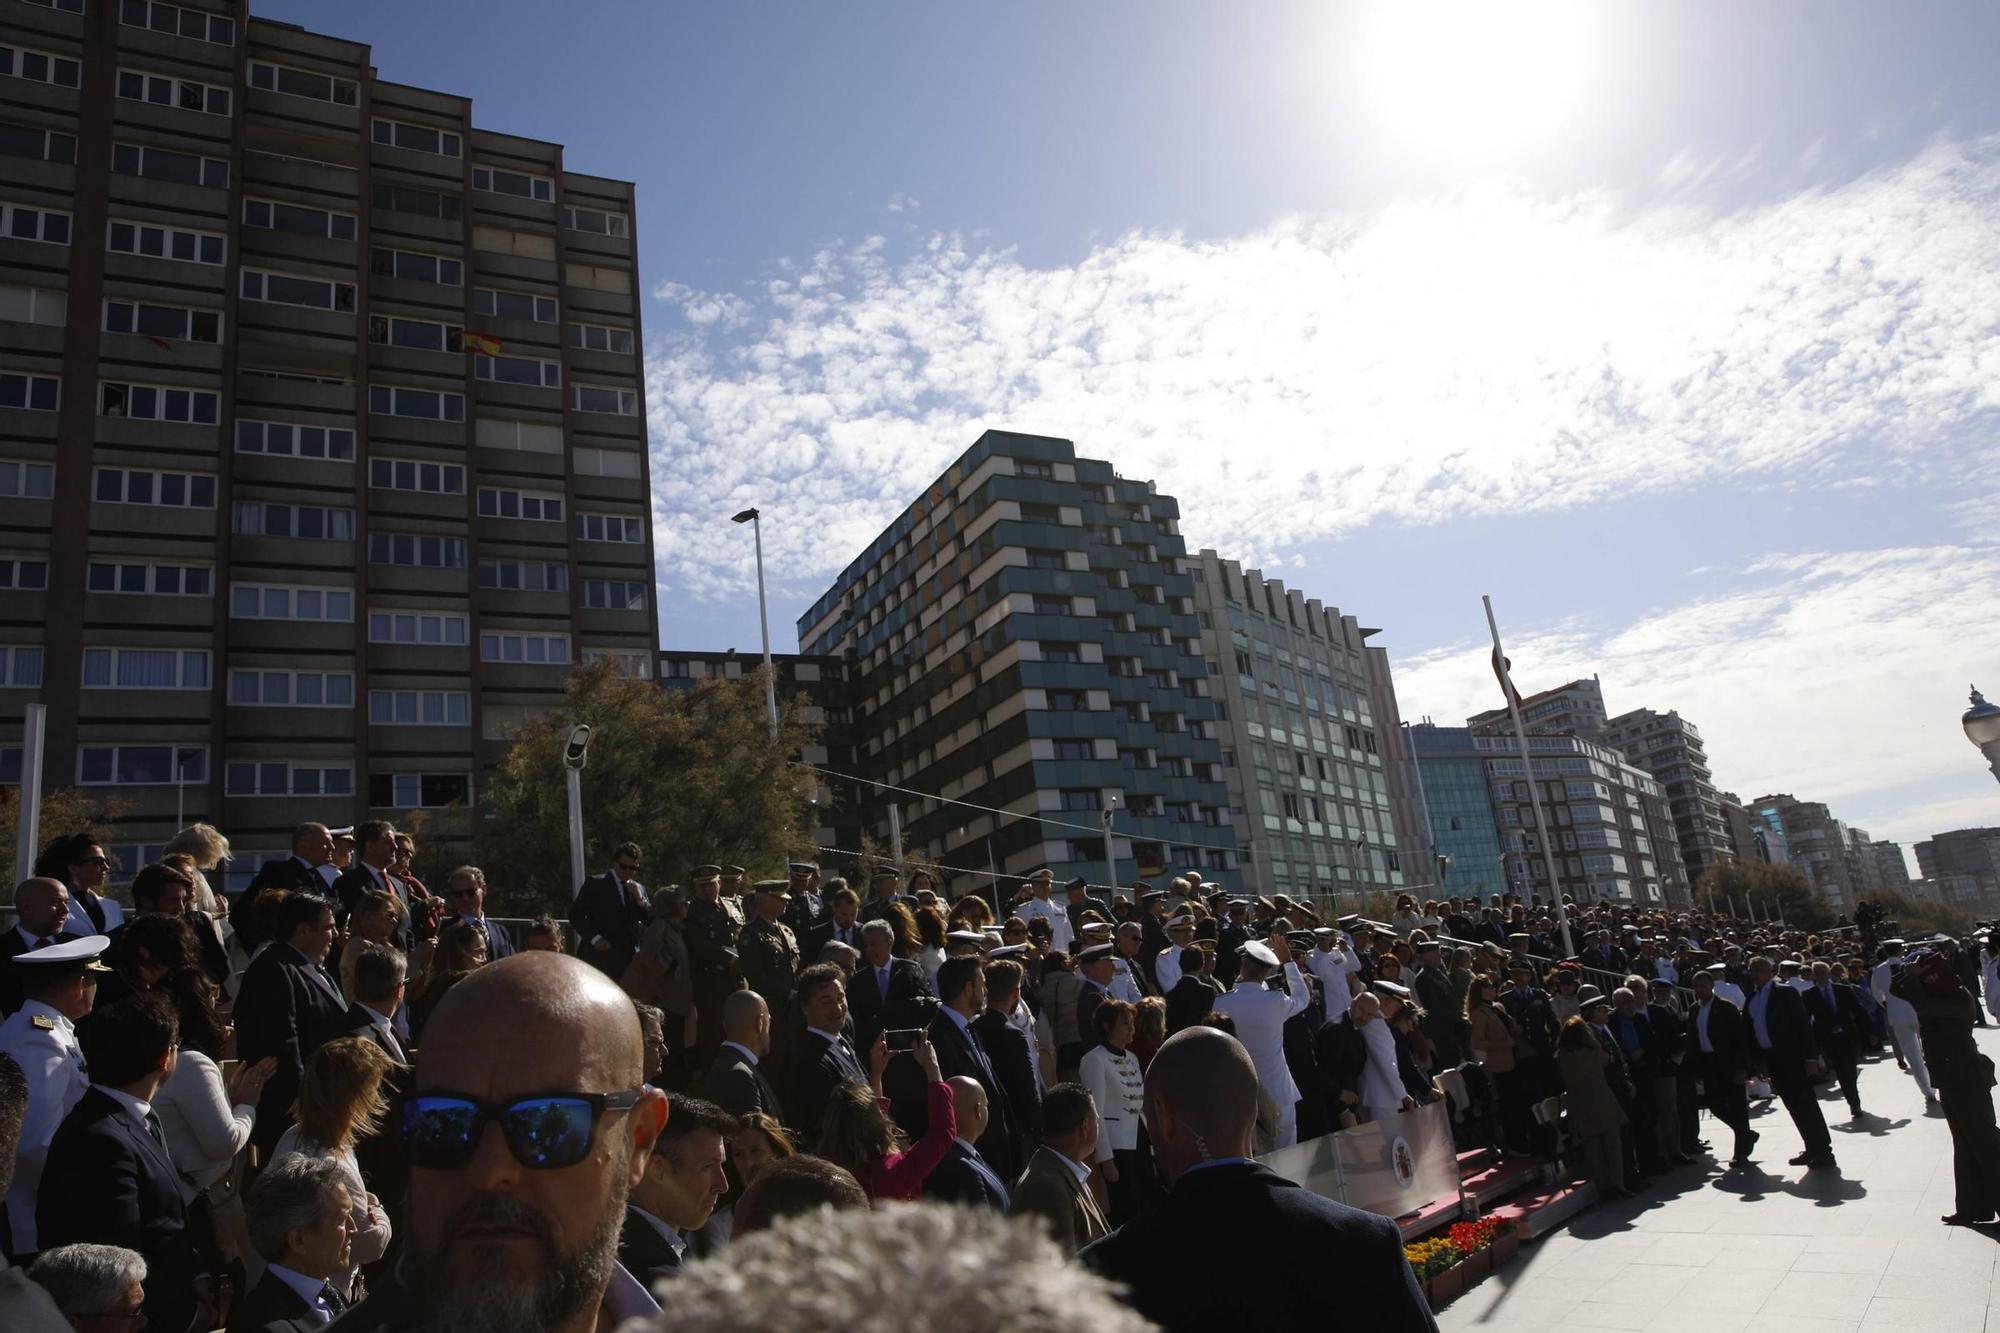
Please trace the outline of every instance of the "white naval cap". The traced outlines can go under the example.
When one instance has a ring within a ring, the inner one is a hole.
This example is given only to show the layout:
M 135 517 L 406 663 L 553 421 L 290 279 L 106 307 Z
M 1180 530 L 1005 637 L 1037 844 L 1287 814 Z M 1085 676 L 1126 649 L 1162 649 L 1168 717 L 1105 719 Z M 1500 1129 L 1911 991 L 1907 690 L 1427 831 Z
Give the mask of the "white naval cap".
M 1272 967 L 1278 966 L 1279 962 L 1276 954 L 1268 945 L 1260 941 L 1249 941 L 1238 948 L 1241 955 L 1261 964 Z
M 25 952 L 15 957 L 12 963 L 17 967 L 81 967 L 85 970 L 107 972 L 113 970 L 97 960 L 109 948 L 110 940 L 106 935 L 91 935 L 59 942 L 43 948 Z

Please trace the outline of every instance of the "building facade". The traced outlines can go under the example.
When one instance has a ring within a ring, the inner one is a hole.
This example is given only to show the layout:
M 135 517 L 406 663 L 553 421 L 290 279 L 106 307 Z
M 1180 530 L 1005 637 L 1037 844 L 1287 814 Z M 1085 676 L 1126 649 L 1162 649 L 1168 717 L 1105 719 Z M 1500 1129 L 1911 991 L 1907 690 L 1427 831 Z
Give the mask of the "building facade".
M 798 621 L 803 652 L 842 661 L 856 774 L 881 785 L 860 822 L 881 847 L 891 844 L 891 802 L 908 852 L 938 864 L 955 893 L 986 888 L 993 877 L 1021 875 L 1041 866 L 1103 886 L 1192 869 L 1227 887 L 1241 887 L 1237 845 L 1195 605 L 1195 566 L 1178 531 L 1178 504 L 1149 484 L 1120 477 L 1107 462 L 1080 458 L 1067 440 L 989 430 L 885 529 Z
M 1847 826 L 1833 817 L 1825 803 L 1799 801 L 1788 793 L 1757 798 L 1749 807 L 1754 816 L 1783 835 L 1789 864 L 1798 868 L 1829 908 L 1839 914 L 1850 914 L 1869 885 L 1865 878 L 1857 879 L 1859 861 L 1851 857 Z
M 1430 841 L 1443 861 L 1435 877 L 1444 895 L 1496 900 L 1509 886 L 1486 773 L 1487 755 L 1475 746 L 1470 728 L 1439 727 L 1426 720 L 1407 729 L 1423 809 L 1427 812 Z
M 1691 883 L 1711 866 L 1736 860 L 1729 824 L 1722 808 L 1698 729 L 1675 711 L 1662 713 L 1643 707 L 1613 717 L 1605 723 L 1601 735 L 1606 742 L 1622 750 L 1631 761 L 1651 773 L 1665 790 L 1673 815 L 1684 870 Z
M 1413 822 L 1415 786 L 1402 747 L 1387 654 L 1365 643 L 1370 634 L 1351 615 L 1204 549 L 1195 558 L 1194 600 L 1229 800 L 1246 889 L 1265 894 L 1350 894 L 1427 885 L 1420 840 Z
M 264 20 L 219 0 L 55 0 L 0 9 L 10 77 L 0 77 L 0 205 L 0 524 L 5 528 L 0 744 L 18 745 L 22 704 L 47 705 L 45 786 L 86 786 L 122 806 L 113 840 L 128 865 L 147 858 L 178 824 L 203 817 L 231 831 L 245 867 L 285 846 L 293 823 L 469 807 L 519 721 L 558 700 L 569 664 L 605 654 L 647 673 L 656 644 L 632 185 L 568 170 L 561 146 L 479 129 L 468 99 L 377 79 L 368 47 Z
M 1869 844 L 1868 853 L 1874 858 L 1876 873 L 1880 887 L 1893 892 L 1903 892 L 1911 881 L 1907 863 L 1902 845 L 1893 842 L 1879 841 Z

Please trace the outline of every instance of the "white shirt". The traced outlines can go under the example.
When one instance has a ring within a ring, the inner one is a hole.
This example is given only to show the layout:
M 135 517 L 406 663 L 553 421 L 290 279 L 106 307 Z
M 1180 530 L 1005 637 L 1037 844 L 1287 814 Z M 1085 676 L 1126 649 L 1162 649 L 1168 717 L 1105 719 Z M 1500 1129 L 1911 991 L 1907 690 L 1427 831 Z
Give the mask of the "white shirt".
M 14 1249 L 24 1254 L 38 1251 L 35 1217 L 37 1198 L 49 1145 L 63 1118 L 72 1110 L 90 1085 L 71 1021 L 42 1001 L 30 1000 L 0 1025 L 0 1050 L 14 1059 L 26 1076 L 28 1096 L 12 1181 L 5 1198 Z M 49 1022 L 45 1028 L 34 1023 L 37 1016 Z
M 1038 1093 L 1044 1090 L 1041 1067 L 1042 1038 L 1036 1017 L 1023 998 L 1017 996 L 1017 1001 L 1012 1011 L 1006 1016 L 1009 1025 L 1022 1032 L 1027 1041 Z
M 1739 986 L 1725 979 L 1719 979 L 1714 984 L 1714 996 L 1729 1001 L 1740 1010 L 1744 1009 L 1746 1002 L 1745 994 Z
M 1871 975 L 1870 989 L 1875 998 L 1886 1006 L 1888 1023 L 1898 1026 L 1914 1026 L 1917 1022 L 1917 1016 L 1913 1007 L 1905 1000 L 1892 994 L 1889 987 L 1893 966 L 1902 963 L 1903 959 L 1899 957 L 1878 964 Z
M 333 1317 L 332 1308 L 324 1301 L 324 1293 L 331 1283 L 326 1279 L 317 1279 L 274 1263 L 269 1263 L 264 1270 L 291 1289 L 312 1308 L 319 1321 L 323 1325 L 331 1322 Z
M 1183 946 L 1171 943 L 1156 956 L 1154 964 L 1155 975 L 1162 996 L 1169 993 L 1184 975 L 1180 959 Z
M 1712 1054 L 1714 1049 L 1708 1031 L 1709 1018 L 1713 1005 L 1713 999 L 1702 1004 L 1696 1009 L 1695 1022 L 1700 1051 Z
M 1776 983 L 1766 983 L 1749 999 L 1748 1010 L 1757 1044 L 1764 1049 L 1771 1049 L 1771 1044 L 1766 1017 L 1771 998 L 1771 986 Z
M 1981 958 L 1982 980 L 1982 990 L 1987 1008 L 1996 1018 L 2000 1018 L 2000 956 L 1982 951 Z
M 1073 1160 L 1045 1143 L 1043 1145 L 1051 1154 L 1056 1156 L 1077 1178 L 1079 1184 L 1086 1184 L 1090 1173 L 1089 1168 Z
M 1347 948 L 1337 944 L 1333 949 L 1316 948 L 1308 955 L 1307 964 L 1320 983 L 1325 997 L 1324 1010 L 1327 1021 L 1337 1021 L 1350 1007 L 1353 996 L 1349 978 L 1360 971 L 1360 960 Z
M 1136 958 L 1128 959 L 1121 956 L 1113 956 L 1114 974 L 1108 988 L 1112 998 L 1136 1005 L 1144 996 L 1134 976 L 1134 969 L 1139 965 Z
M 1069 953 L 1074 942 L 1074 930 L 1070 923 L 1066 905 L 1056 903 L 1052 900 L 1035 897 L 1015 907 L 1012 914 L 1028 921 L 1039 919 L 1047 920 L 1051 927 L 1051 948 Z
M 1287 962 L 1283 972 L 1291 994 L 1266 989 L 1261 982 L 1239 981 L 1234 988 L 1214 1001 L 1213 1009 L 1228 1014 L 1235 1022 L 1238 1039 L 1252 1058 L 1261 1084 L 1281 1109 L 1300 1098 L 1283 1054 L 1283 1024 L 1310 1004 L 1310 991 L 1295 962 Z
M 109 1086 L 95 1085 L 100 1091 L 120 1105 L 148 1136 L 152 1138 L 152 1127 L 149 1117 L 152 1113 L 151 1103 Z
M 408 1063 L 408 1055 L 395 1035 L 393 1019 L 364 1003 L 356 1002 L 356 1006 L 369 1016 L 371 1026 L 390 1052 L 399 1062 Z
M 1399 1110 L 1406 1094 L 1398 1072 L 1393 1031 L 1386 1020 L 1377 1017 L 1359 1029 L 1367 1052 L 1359 1090 L 1362 1105 L 1377 1112 Z

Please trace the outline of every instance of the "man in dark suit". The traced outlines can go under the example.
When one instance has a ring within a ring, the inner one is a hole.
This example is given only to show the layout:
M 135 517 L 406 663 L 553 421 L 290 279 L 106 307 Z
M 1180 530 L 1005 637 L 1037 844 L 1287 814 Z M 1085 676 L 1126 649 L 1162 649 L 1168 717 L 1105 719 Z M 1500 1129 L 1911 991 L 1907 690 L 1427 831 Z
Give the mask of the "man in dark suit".
M 984 1159 L 1000 1174 L 1010 1178 L 1025 1166 L 1026 1156 L 1018 1151 L 1015 1114 L 992 1063 L 970 1022 L 985 1008 L 986 990 L 982 961 L 976 956 L 947 959 L 936 974 L 941 1010 L 930 1023 L 928 1034 L 943 1078 L 966 1077 L 976 1080 L 985 1093 L 989 1108 L 988 1128 L 974 1143 Z
M 1215 978 L 1227 990 L 1234 986 L 1241 961 L 1241 947 L 1251 939 L 1248 920 L 1249 902 L 1244 899 L 1234 899 L 1228 903 L 1226 920 L 1217 928 Z
M 1591 944 L 1581 952 L 1579 960 L 1584 968 L 1602 972 L 1615 973 L 1621 976 L 1627 973 L 1627 960 L 1625 952 L 1613 943 L 1613 938 L 1609 930 L 1598 930 Z
M 67 886 L 57 879 L 32 878 L 22 882 L 15 891 L 16 925 L 0 937 L 0 1015 L 11 1014 L 20 1008 L 23 1002 L 21 979 L 11 960 L 21 954 L 80 937 L 68 930 L 70 901 Z
M 274 1056 L 278 1064 L 260 1099 L 252 1142 L 265 1157 L 290 1123 L 291 1107 L 297 1095 L 304 1062 L 348 1009 L 334 981 L 322 968 L 335 934 L 332 903 L 309 894 L 295 894 L 283 902 L 275 926 L 276 937 L 244 973 L 234 1008 L 239 1056 L 246 1064 Z
M 1753 988 L 1747 997 L 1746 1017 L 1753 1044 L 1762 1051 L 1774 1091 L 1783 1102 L 1805 1144 L 1804 1150 L 1789 1163 L 1815 1169 L 1831 1169 L 1836 1166 L 1828 1130 L 1811 1082 L 1822 1068 L 1812 1023 L 1798 991 L 1774 980 L 1775 969 L 1769 959 L 1760 955 L 1751 960 L 1747 973 Z
M 69 1333 L 71 1326 L 48 1293 L 0 1255 L 0 1327 L 19 1333 Z M 10 1056 L 0 1052 L 0 1195 L 11 1183 L 29 1095 L 27 1081 L 21 1069 Z
M 467 865 L 453 871 L 447 883 L 447 897 L 451 911 L 441 924 L 446 925 L 460 921 L 468 922 L 480 930 L 486 938 L 488 962 L 515 955 L 517 948 L 505 925 L 484 916 L 484 901 L 487 887 L 483 871 L 477 867 Z
M 1854 1120 L 1863 1116 L 1858 1090 L 1858 1060 L 1864 1035 L 1871 1030 L 1872 1024 L 1852 986 L 1834 984 L 1829 963 L 1818 961 L 1812 967 L 1812 988 L 1802 994 L 1818 1047 L 1833 1070 Z
M 1274 1328 L 1328 1327 L 1342 1321 L 1330 1319 L 1325 1292 L 1308 1283 L 1266 1283 L 1252 1295 L 1230 1285 L 1191 1282 L 1174 1238 L 1202 1234 L 1205 1266 L 1212 1258 L 1222 1272 L 1307 1272 L 1331 1254 L 1341 1255 L 1341 1308 L 1365 1313 L 1370 1333 L 1436 1333 L 1436 1324 L 1403 1251 L 1396 1224 L 1308 1191 L 1251 1160 L 1258 1088 L 1255 1065 L 1238 1041 L 1219 1031 L 1196 1027 L 1168 1039 L 1148 1068 L 1146 1098 L 1156 1164 L 1170 1192 L 1161 1205 L 1081 1251 L 1083 1265 L 1129 1288 L 1128 1304 L 1166 1329 L 1208 1330 L 1246 1324 Z
M 572 929 L 575 933 L 577 956 L 615 979 L 620 978 L 637 947 L 639 936 L 650 920 L 650 911 L 642 893 L 632 888 L 642 868 L 642 853 L 636 843 L 626 842 L 614 850 L 612 870 L 584 881 L 577 891 L 571 910 Z
M 739 1117 L 753 1113 L 763 1113 L 784 1124 L 785 1117 L 779 1098 L 762 1065 L 769 1048 L 772 1015 L 759 993 L 747 989 L 731 993 L 724 1002 L 723 1027 L 725 1040 L 701 1087 L 702 1098 Z
M 824 945 L 832 940 L 849 945 L 859 953 L 862 947 L 859 916 L 860 898 L 843 880 L 837 878 L 828 882 L 824 897 L 826 911 L 817 918 L 800 941 L 801 960 L 806 966 L 818 962 Z
M 898 871 L 893 866 L 879 865 L 870 873 L 868 897 L 861 904 L 859 915 L 862 921 L 886 918 L 891 904 L 901 904 L 915 912 L 916 901 L 898 892 L 900 880 Z
M 1170 1035 L 1200 1023 L 1214 1008 L 1214 1000 L 1224 993 L 1223 987 L 1213 979 L 1213 953 L 1209 946 L 1199 944 L 1181 951 L 1180 960 L 1182 975 L 1167 995 L 1167 1028 Z
M 348 947 L 359 951 L 352 966 L 354 1002 L 311 1042 L 314 1048 L 347 1035 L 371 1041 L 396 1063 L 385 1080 L 384 1092 L 391 1106 L 399 1104 L 409 1085 L 411 1055 L 395 1028 L 405 999 L 407 963 L 403 955 L 391 947 L 362 940 L 350 942 Z M 408 1185 L 408 1167 L 399 1134 L 384 1131 L 364 1138 L 354 1148 L 364 1179 L 392 1216 L 399 1216 Z
M 248 1233 L 257 1254 L 268 1261 L 261 1279 L 248 1292 L 228 1324 L 228 1333 L 314 1333 L 347 1310 L 347 1300 L 333 1284 L 351 1265 L 352 1201 L 341 1166 L 331 1160 L 291 1153 L 270 1164 L 257 1178 L 245 1201 Z
M 727 1136 L 735 1129 L 735 1119 L 721 1108 L 703 1100 L 671 1094 L 667 1121 L 646 1159 L 642 1174 L 630 1193 L 620 1241 L 619 1263 L 649 1288 L 658 1280 L 676 1276 L 687 1257 L 688 1238 L 705 1226 L 728 1186 L 725 1170 Z
M 869 1082 L 869 1073 L 842 1031 L 847 1021 L 848 1003 L 842 972 L 833 964 L 817 964 L 801 971 L 795 989 L 795 999 L 806 1027 L 791 1054 L 784 1098 L 802 1147 L 809 1151 L 817 1145 L 820 1120 L 833 1087 L 841 1081 Z M 866 1048 L 872 1061 L 877 1056 L 875 1043 Z
M 162 1128 L 149 1103 L 174 1069 L 179 1028 L 173 1008 L 156 997 L 134 996 L 98 1012 L 81 1037 L 93 1085 L 64 1120 L 49 1147 L 37 1209 L 37 1238 L 44 1249 L 79 1242 L 119 1245 L 143 1255 L 149 1267 L 144 1314 L 150 1327 L 169 1333 L 185 1333 L 196 1318 L 198 1270 L 179 1175 L 167 1151 Z
M 1065 882 L 1065 900 L 1061 907 L 1071 929 L 1070 937 L 1073 947 L 1082 939 L 1085 914 L 1094 911 L 1105 921 L 1109 922 L 1115 919 L 1109 902 L 1103 898 L 1088 893 L 1088 881 L 1080 875 Z
M 396 947 L 408 954 L 416 937 L 413 927 L 414 912 L 420 909 L 413 903 L 409 885 L 390 872 L 396 857 L 396 831 L 389 821 L 370 820 L 355 828 L 356 848 L 351 866 L 334 881 L 332 895 L 344 913 L 351 913 L 358 905 L 363 892 L 371 889 L 393 895 L 405 910 L 391 938 Z
M 325 824 L 307 821 L 294 828 L 291 841 L 292 852 L 284 858 L 265 862 L 232 905 L 231 917 L 239 940 L 247 952 L 263 941 L 254 924 L 254 908 L 259 897 L 270 890 L 305 891 L 327 896 L 331 891 L 339 873 L 331 865 L 335 841 Z
M 985 1009 L 971 1020 L 971 1028 L 988 1056 L 1015 1120 L 1018 1157 L 1024 1162 L 1040 1139 L 1041 1074 L 1027 1036 L 1013 1021 L 1025 979 L 1025 968 L 1008 957 L 988 962 L 984 968 L 986 995 Z M 976 1141 L 980 1135 L 962 1133 L 963 1137 Z
M 1004 1214 L 1009 1208 L 1009 1191 L 999 1175 L 987 1164 L 973 1143 L 985 1131 L 989 1110 L 984 1091 L 975 1080 L 961 1077 L 950 1079 L 957 1133 L 947 1155 L 924 1181 L 923 1190 L 926 1198 L 963 1205 L 988 1208 Z
M 1759 1136 L 1749 1125 L 1746 1090 L 1749 1069 L 1749 1057 L 1740 1009 L 1715 993 L 1716 974 L 1701 969 L 1693 974 L 1694 1007 L 1688 1018 L 1688 1060 L 1696 1065 L 1712 1113 L 1734 1132 L 1731 1166 L 1749 1165 L 1751 1152 Z
M 886 1029 L 921 1026 L 924 1019 L 920 1001 L 932 995 L 922 967 L 912 960 L 893 957 L 894 933 L 887 920 L 866 920 L 861 927 L 862 959 L 847 982 L 848 1011 L 853 1017 L 856 1047 L 864 1051 L 872 1045 L 876 1036 Z

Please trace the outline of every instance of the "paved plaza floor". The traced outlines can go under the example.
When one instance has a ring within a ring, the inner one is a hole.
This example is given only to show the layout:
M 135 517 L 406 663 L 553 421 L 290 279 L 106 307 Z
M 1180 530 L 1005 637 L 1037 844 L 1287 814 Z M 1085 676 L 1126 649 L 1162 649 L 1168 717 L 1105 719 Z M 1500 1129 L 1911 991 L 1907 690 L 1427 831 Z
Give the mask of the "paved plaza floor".
M 1862 1066 L 1859 1092 L 1870 1119 L 1851 1124 L 1837 1091 L 1828 1089 L 1821 1099 L 1833 1136 L 1840 1171 L 1810 1173 L 1784 1164 L 1802 1145 L 1780 1102 L 1753 1104 L 1753 1127 L 1762 1134 L 1755 1167 L 1730 1171 L 1706 1158 L 1662 1178 L 1638 1199 L 1599 1205 L 1524 1248 L 1518 1258 L 1439 1312 L 1442 1333 L 1590 1333 L 1595 1330 L 1644 1330 L 1648 1333 L 1739 1333 L 1753 1327 L 1785 1333 L 2000 1333 L 1995 1277 L 2000 1235 L 1939 1224 L 1954 1207 L 1950 1136 L 1942 1116 L 1928 1113 L 1914 1081 L 1888 1058 Z M 1732 1142 L 1728 1129 L 1704 1113 L 1701 1133 L 1725 1158 Z M 2000 1032 L 1988 1027 L 1978 1037 L 1987 1054 L 2000 1057 Z

